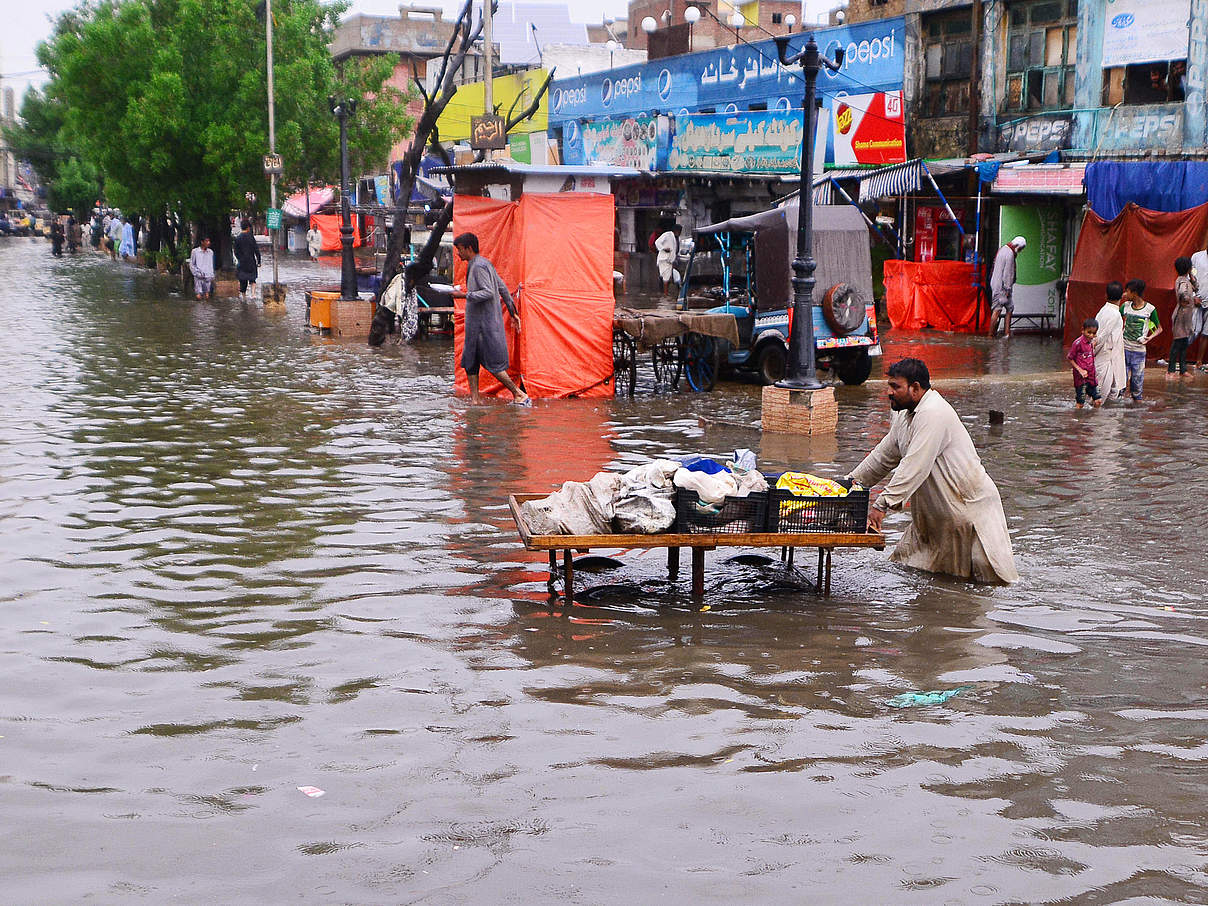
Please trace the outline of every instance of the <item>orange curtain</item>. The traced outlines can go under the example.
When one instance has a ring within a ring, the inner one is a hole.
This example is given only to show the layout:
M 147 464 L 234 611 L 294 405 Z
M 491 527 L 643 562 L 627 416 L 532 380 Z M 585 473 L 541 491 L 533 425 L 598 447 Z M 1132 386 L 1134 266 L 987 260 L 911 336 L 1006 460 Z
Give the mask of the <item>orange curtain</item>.
M 321 233 L 321 251 L 340 251 L 342 247 L 340 237 L 340 228 L 341 216 L 337 214 L 320 215 L 315 213 L 311 218 L 312 226 Z M 362 246 L 358 219 L 360 215 L 352 213 L 353 239 L 354 248 Z
M 527 393 L 536 398 L 612 396 L 612 355 L 614 202 L 612 196 L 583 193 L 525 194 L 519 202 L 503 202 L 481 197 L 457 196 L 454 207 L 453 233 L 472 232 L 478 236 L 480 252 L 490 259 L 511 290 L 523 284 L 517 299 L 524 331 L 517 337 L 504 309 L 510 356 L 509 374 L 523 379 Z M 464 340 L 464 300 L 457 300 L 454 325 L 455 393 L 468 393 L 468 382 L 460 364 Z M 495 395 L 506 392 L 488 373 L 480 376 L 480 391 Z M 465 286 L 466 266 L 455 261 L 455 281 Z
M 884 262 L 884 278 L 887 314 L 894 328 L 917 330 L 928 327 L 952 332 L 977 333 L 988 331 L 988 315 L 975 285 L 977 277 L 975 265 L 954 261 L 916 262 L 890 259 Z
M 1208 204 L 1174 213 L 1150 211 L 1130 202 L 1115 219 L 1107 222 L 1091 211 L 1086 212 L 1077 244 L 1068 288 L 1063 340 L 1070 345 L 1081 331 L 1082 320 L 1094 316 L 1104 304 L 1106 283 L 1114 281 L 1125 282 L 1136 277 L 1146 282 L 1145 298 L 1157 308 L 1165 331 L 1169 331 L 1174 305 L 1173 283 L 1176 275 L 1172 264 L 1177 257 L 1188 256 L 1205 247 L 1205 237 L 1208 232 Z M 1166 355 L 1170 343 L 1163 339 L 1149 349 L 1149 356 Z

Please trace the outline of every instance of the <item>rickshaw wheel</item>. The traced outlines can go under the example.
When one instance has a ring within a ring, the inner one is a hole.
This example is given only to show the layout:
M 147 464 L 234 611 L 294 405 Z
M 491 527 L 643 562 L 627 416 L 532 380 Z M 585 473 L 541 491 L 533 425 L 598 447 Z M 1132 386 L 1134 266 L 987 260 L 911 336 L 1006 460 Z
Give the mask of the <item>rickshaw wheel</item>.
M 718 345 L 713 338 L 694 333 L 689 333 L 682 338 L 682 354 L 684 371 L 691 389 L 696 392 L 707 392 L 714 388 L 720 366 L 720 357 Z
M 679 345 L 677 339 L 669 339 L 653 347 L 651 351 L 653 368 L 656 384 L 668 384 L 673 389 L 677 387 L 682 367 Z
M 857 385 L 865 383 L 870 376 L 872 365 L 871 358 L 866 348 L 858 348 L 839 358 L 835 359 L 832 367 L 839 378 L 845 385 Z
M 633 397 L 636 384 L 637 368 L 636 343 L 634 339 L 623 331 L 615 330 L 613 338 L 615 388 L 617 392 L 622 392 L 629 397 Z
M 787 350 L 783 342 L 777 339 L 764 343 L 759 350 L 757 357 L 757 371 L 760 381 L 764 385 L 771 385 L 785 378 L 787 367 Z

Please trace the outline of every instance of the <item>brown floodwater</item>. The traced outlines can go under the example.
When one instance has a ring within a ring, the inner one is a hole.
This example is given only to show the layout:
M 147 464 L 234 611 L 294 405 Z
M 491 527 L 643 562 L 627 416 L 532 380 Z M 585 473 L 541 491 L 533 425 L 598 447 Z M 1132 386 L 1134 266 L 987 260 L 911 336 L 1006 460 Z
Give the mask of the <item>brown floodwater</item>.
M 544 556 L 520 548 L 505 497 L 661 456 L 754 448 L 768 467 L 795 465 L 831 475 L 854 464 L 887 427 L 882 385 L 841 389 L 838 438 L 805 442 L 759 436 L 759 387 L 729 382 L 711 394 L 659 391 L 645 366 L 635 399 L 470 407 L 450 395 L 451 346 L 441 340 L 374 350 L 307 334 L 298 291 L 283 316 L 232 299 L 201 303 L 168 292 L 156 276 L 91 255 L 53 261 L 44 242 L 0 240 L 0 520 L 0 800 L 4 813 L 0 892 L 4 902 L 594 903 L 620 901 L 823 903 L 1208 902 L 1208 638 L 1204 520 L 1208 379 L 1171 387 L 1151 373 L 1145 406 L 1076 412 L 1057 341 L 1018 337 L 1009 343 L 927 334 L 886 337 L 889 356 L 915 352 L 933 361 L 1002 492 L 1023 580 L 1011 588 L 986 588 L 897 568 L 880 551 L 837 552 L 834 596 L 821 601 L 802 574 L 710 553 L 705 611 L 691 606 L 686 577 L 669 585 L 662 552 L 621 554 L 619 568 L 581 574 L 582 602 L 564 609 L 546 594 Z M 290 259 L 281 270 L 294 289 L 332 279 L 333 271 Z M 957 689 L 946 703 L 895 709 L 895 695 Z M 989 428 L 988 409 L 1005 411 L 1005 425 Z

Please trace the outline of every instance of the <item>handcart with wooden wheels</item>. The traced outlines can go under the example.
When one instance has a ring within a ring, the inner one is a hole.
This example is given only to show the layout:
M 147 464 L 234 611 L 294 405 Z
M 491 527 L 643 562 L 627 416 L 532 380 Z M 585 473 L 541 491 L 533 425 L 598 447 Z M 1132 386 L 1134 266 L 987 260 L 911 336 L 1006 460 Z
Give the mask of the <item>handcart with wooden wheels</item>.
M 713 390 L 719 373 L 722 343 L 734 344 L 738 342 L 738 331 L 734 316 L 727 314 L 617 308 L 614 317 L 614 368 L 617 390 L 632 397 L 636 381 L 636 361 L 641 352 L 649 352 L 656 384 L 677 389 L 682 378 L 686 379 L 689 388 L 697 393 Z

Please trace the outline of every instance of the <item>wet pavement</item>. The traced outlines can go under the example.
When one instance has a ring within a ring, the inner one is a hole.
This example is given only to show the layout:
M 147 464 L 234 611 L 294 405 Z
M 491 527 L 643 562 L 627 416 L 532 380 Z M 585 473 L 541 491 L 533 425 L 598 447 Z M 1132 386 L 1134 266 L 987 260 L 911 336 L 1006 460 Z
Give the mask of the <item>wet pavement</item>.
M 52 261 L 45 243 L 0 241 L 0 517 L 4 525 L 0 683 L 0 892 L 6 902 L 478 902 L 1073 903 L 1207 902 L 1208 634 L 1203 533 L 1208 379 L 1171 387 L 1151 373 L 1145 406 L 1075 412 L 1057 340 L 886 336 L 887 355 L 920 354 L 935 365 L 1002 492 L 1023 580 L 1011 588 L 986 588 L 900 569 L 876 551 L 838 552 L 833 598 L 823 602 L 775 565 L 727 564 L 734 551 L 710 553 L 705 612 L 691 607 L 686 580 L 668 585 L 662 552 L 625 554 L 622 568 L 585 575 L 582 605 L 550 606 L 542 557 L 519 548 L 505 497 L 659 456 L 753 447 L 767 466 L 807 466 L 826 475 L 852 466 L 888 425 L 882 387 L 841 388 L 838 440 L 760 438 L 757 386 L 727 383 L 711 394 L 656 392 L 644 367 L 635 399 L 470 407 L 450 396 L 451 346 L 438 341 L 379 349 L 308 335 L 296 290 L 283 316 L 234 299 L 200 303 L 167 293 L 159 277 L 89 255 Z M 287 260 L 281 272 L 293 288 L 330 281 L 336 271 Z M 946 703 L 893 708 L 900 693 L 956 690 Z M 988 427 L 989 409 L 1007 413 L 1003 427 Z

